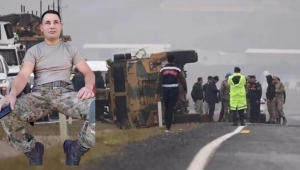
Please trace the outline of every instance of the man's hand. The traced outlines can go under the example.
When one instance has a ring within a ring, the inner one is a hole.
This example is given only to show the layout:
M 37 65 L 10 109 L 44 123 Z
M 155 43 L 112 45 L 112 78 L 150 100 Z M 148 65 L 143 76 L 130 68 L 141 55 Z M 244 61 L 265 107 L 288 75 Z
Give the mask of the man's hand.
M 87 87 L 84 87 L 80 89 L 76 97 L 81 99 L 83 100 L 91 98 L 95 96 L 94 92 L 92 91 L 93 90 Z
M 2 107 L 2 106 L 6 104 L 10 104 L 11 108 L 11 110 L 13 110 L 17 99 L 15 95 L 11 94 L 8 94 L 8 95 L 1 99 L 0 102 L 0 112 Z
M 155 99 L 158 103 L 159 99 L 159 95 L 157 94 L 155 94 Z

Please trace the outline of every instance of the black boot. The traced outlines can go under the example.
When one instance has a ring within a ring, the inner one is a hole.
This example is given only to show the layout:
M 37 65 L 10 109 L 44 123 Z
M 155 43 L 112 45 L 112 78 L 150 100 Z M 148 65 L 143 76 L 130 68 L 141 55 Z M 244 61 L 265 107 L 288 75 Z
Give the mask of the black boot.
M 79 165 L 81 158 L 84 154 L 90 150 L 89 148 L 85 148 L 79 144 L 78 140 L 73 141 L 71 140 L 66 140 L 63 145 L 64 151 L 66 155 L 66 160 L 65 164 L 68 165 Z
M 32 151 L 25 153 L 26 156 L 29 160 L 29 165 L 42 165 L 43 163 L 44 147 L 44 145 L 42 143 L 38 142 L 35 143 L 35 147 Z

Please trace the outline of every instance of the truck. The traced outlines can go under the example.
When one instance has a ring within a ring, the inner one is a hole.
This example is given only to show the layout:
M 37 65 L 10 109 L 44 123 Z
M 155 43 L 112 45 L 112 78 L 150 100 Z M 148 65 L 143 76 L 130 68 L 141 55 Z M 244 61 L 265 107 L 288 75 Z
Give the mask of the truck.
M 15 42 L 15 34 L 13 34 L 12 26 L 11 26 L 10 22 L 0 21 L 0 54 L 5 61 L 6 61 L 8 68 L 8 72 L 7 76 L 11 78 L 13 78 L 20 72 L 23 59 L 25 55 L 26 49 L 24 45 L 20 43 Z M 25 94 L 31 92 L 30 85 L 31 84 L 29 80 L 28 80 L 27 84 L 23 91 Z

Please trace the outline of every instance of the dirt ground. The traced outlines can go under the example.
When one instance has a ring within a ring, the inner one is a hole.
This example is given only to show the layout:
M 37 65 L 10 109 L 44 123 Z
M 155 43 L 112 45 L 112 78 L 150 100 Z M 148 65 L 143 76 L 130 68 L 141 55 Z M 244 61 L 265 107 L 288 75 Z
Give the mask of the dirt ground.
M 28 127 L 30 131 L 34 136 L 36 140 L 42 142 L 46 148 L 59 144 L 61 141 L 59 130 L 59 123 L 55 123 L 51 124 L 36 124 L 33 126 L 29 125 Z M 5 133 L 1 127 L 0 129 L 0 140 L 1 138 L 0 145 L 1 150 L 0 155 L 0 159 L 3 158 L 11 157 L 19 155 L 23 153 L 20 153 L 8 145 L 5 141 L 5 137 L 6 137 Z M 77 135 L 79 131 L 83 124 L 83 121 L 73 121 L 72 124 L 67 124 L 68 130 L 68 136 L 71 138 L 76 138 Z M 97 123 L 96 124 L 96 131 L 98 132 L 102 132 L 117 130 L 117 127 L 111 124 Z
M 164 133 L 164 128 L 154 127 L 141 129 L 119 130 L 115 125 L 109 124 L 100 123 L 96 122 L 96 146 L 100 143 L 106 145 L 104 146 L 109 146 L 109 150 L 132 141 L 139 141 L 148 138 L 148 137 L 162 133 Z M 28 127 L 30 131 L 35 137 L 36 139 L 44 144 L 46 149 L 49 148 L 53 148 L 59 147 L 59 150 L 62 150 L 61 146 L 57 146 L 62 144 L 59 134 L 59 126 L 58 122 L 53 124 L 37 124 L 33 127 L 29 125 Z M 1 152 L 0 153 L 0 159 L 7 159 L 13 157 L 23 156 L 23 154 L 15 150 L 11 147 L 5 142 L 5 133 L 1 127 L 0 129 L 0 139 L 4 139 L 0 143 Z M 83 121 L 74 121 L 71 125 L 67 123 L 68 129 L 68 134 L 69 138 L 74 139 L 76 138 L 79 131 L 83 124 Z M 200 124 L 193 123 L 191 124 L 178 124 L 174 125 L 173 130 L 176 131 L 181 131 L 188 130 L 195 127 Z M 107 150 L 102 146 L 101 150 L 104 151 Z M 97 152 L 94 156 L 98 156 Z

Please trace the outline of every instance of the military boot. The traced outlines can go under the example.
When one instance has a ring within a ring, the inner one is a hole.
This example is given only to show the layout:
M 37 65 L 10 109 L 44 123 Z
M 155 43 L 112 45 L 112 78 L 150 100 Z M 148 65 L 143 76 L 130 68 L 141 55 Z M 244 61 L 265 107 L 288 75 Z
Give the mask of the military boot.
M 79 165 L 81 158 L 84 154 L 90 150 L 89 148 L 85 148 L 79 144 L 78 140 L 73 141 L 71 140 L 65 140 L 64 144 L 63 145 L 64 151 L 66 155 L 66 160 L 65 164 L 68 165 Z
M 283 117 L 283 125 L 286 125 L 287 121 L 285 117 Z
M 277 118 L 276 119 L 276 124 L 281 124 L 281 117 Z
M 35 148 L 33 148 L 33 150 L 29 152 L 25 153 L 26 156 L 29 160 L 29 165 L 42 165 L 43 163 L 44 147 L 44 145 L 42 143 L 38 142 L 35 143 Z

